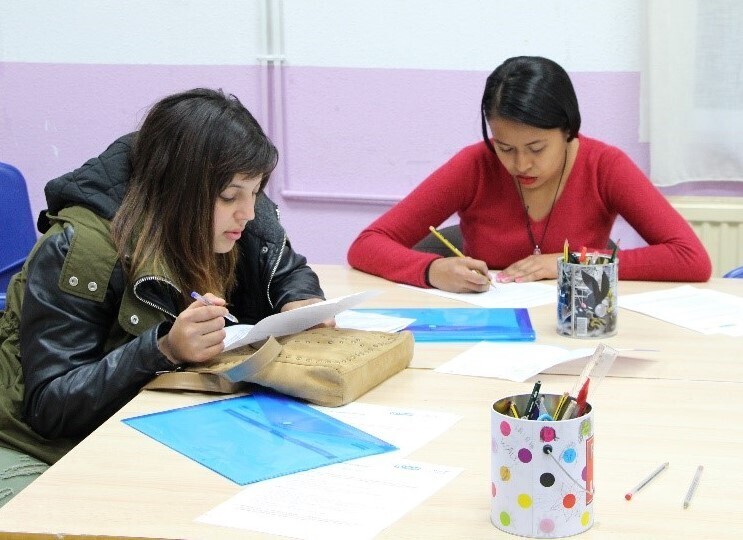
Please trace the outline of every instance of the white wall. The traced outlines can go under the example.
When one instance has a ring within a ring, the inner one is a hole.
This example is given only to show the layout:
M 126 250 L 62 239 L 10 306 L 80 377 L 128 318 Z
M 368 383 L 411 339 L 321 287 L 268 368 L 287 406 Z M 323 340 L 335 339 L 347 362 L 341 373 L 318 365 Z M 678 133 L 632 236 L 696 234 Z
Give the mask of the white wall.
M 17 62 L 104 64 L 236 65 L 254 64 L 262 49 L 265 37 L 262 23 L 264 2 L 259 0 L 3 0 L 0 4 L 0 61 Z
M 286 0 L 284 4 L 286 57 L 290 65 L 492 71 L 504 58 L 519 55 L 543 55 L 554 59 L 569 71 L 639 71 L 643 61 L 644 41 L 644 4 L 643 0 L 463 0 L 450 1 L 438 0 Z
M 265 51 L 268 38 L 266 27 L 267 11 L 285 19 L 283 48 L 289 65 L 464 70 L 492 70 L 503 57 L 525 54 L 549 55 L 570 71 L 640 71 L 644 46 L 644 2 L 640 0 L 520 0 L 283 0 L 73 0 L 4 0 L 0 5 L 0 61 L 19 62 L 127 64 L 255 64 Z

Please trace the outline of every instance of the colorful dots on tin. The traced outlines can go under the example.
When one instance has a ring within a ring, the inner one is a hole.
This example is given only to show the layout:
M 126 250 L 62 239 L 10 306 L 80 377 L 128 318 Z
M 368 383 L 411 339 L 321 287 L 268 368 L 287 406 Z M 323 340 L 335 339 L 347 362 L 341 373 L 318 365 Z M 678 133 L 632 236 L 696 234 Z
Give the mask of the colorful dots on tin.
M 555 528 L 555 523 L 552 519 L 546 518 L 540 521 L 539 526 L 539 530 L 544 533 L 548 534 L 553 532 Z
M 501 512 L 499 516 L 500 521 L 502 525 L 506 526 L 510 525 L 511 521 L 510 515 L 506 512 Z
M 546 442 L 550 442 L 556 439 L 556 432 L 553 427 L 545 426 L 540 431 L 540 437 L 541 441 Z
M 576 459 L 577 455 L 575 449 L 573 448 L 568 448 L 563 451 L 562 456 L 561 455 L 562 459 L 565 463 L 573 463 Z
M 501 466 L 500 469 L 500 477 L 502 481 L 509 481 L 511 478 L 511 472 L 509 467 L 505 466 Z
M 507 436 L 510 435 L 511 431 L 511 427 L 509 423 L 503 420 L 500 424 L 500 431 L 503 436 Z
M 555 477 L 553 474 L 549 473 L 543 473 L 540 477 L 540 484 L 545 487 L 551 487 L 555 482 Z
M 575 495 L 571 494 L 569 494 L 564 496 L 563 501 L 563 506 L 568 509 L 572 508 L 576 503 L 576 499 Z
M 526 448 L 521 448 L 518 452 L 518 459 L 523 463 L 527 463 L 531 462 L 532 458 L 532 455 L 531 451 Z
M 532 499 L 528 494 L 522 493 L 523 494 L 519 494 L 517 498 L 517 502 L 520 507 L 525 509 L 531 507 L 532 503 Z

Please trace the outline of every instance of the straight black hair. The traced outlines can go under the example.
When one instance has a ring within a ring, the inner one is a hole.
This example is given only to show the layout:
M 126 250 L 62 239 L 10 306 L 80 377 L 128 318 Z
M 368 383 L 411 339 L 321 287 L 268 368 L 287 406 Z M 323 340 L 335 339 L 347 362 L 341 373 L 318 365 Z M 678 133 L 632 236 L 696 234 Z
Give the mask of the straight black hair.
M 577 99 L 572 83 L 566 71 L 554 61 L 541 57 L 520 56 L 508 59 L 495 69 L 487 79 L 481 103 L 481 118 L 483 139 L 490 150 L 496 152 L 488 135 L 487 120 L 497 117 L 504 118 L 542 129 L 550 129 L 559 128 L 567 134 L 567 142 L 576 137 L 579 131 L 581 120 Z

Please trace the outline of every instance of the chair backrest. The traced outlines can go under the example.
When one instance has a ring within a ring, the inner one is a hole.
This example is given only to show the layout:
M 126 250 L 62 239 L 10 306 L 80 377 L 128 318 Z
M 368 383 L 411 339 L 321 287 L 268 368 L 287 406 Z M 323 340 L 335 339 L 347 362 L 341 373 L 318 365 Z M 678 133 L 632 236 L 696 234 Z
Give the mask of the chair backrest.
M 724 278 L 743 278 L 743 266 L 734 269 L 730 271 L 723 275 Z
M 0 162 L 0 293 L 5 293 L 10 278 L 19 271 L 21 267 L 37 238 L 25 179 L 18 169 L 10 165 Z
M 450 249 L 431 233 L 426 236 L 411 249 L 418 251 L 437 254 L 444 257 L 450 257 L 454 255 Z M 463 249 L 462 233 L 458 224 L 437 229 L 441 234 L 460 251 Z

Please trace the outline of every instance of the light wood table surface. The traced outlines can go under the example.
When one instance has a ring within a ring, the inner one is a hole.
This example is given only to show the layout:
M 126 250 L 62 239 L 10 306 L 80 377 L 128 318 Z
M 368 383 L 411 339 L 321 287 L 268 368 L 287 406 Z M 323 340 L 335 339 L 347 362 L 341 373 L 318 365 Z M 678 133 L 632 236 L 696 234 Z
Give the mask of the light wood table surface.
M 654 361 L 627 365 L 620 358 L 592 397 L 595 427 L 595 525 L 579 537 L 587 539 L 672 538 L 740 538 L 743 533 L 743 468 L 736 459 L 743 444 L 743 426 L 733 418 L 743 407 L 741 339 L 702 336 L 653 319 L 624 311 L 620 314 L 618 335 L 605 341 L 612 346 L 661 348 Z M 241 487 L 122 424 L 121 418 L 203 402 L 215 398 L 197 394 L 144 391 L 35 482 L 0 510 L 0 538 L 130 537 L 167 538 L 271 538 L 263 534 L 202 524 L 193 520 L 240 491 Z M 404 370 L 362 397 L 360 402 L 451 412 L 463 417 L 453 427 L 411 455 L 411 459 L 465 469 L 454 480 L 383 532 L 379 538 L 392 539 L 515 538 L 490 524 L 490 410 L 495 399 L 530 391 L 530 384 L 443 374 L 427 369 L 455 355 L 458 348 L 423 344 L 416 346 L 414 368 Z M 384 288 L 383 294 L 368 303 L 371 307 L 457 306 L 457 302 L 411 291 L 343 267 L 316 267 L 329 298 L 372 288 Z M 539 341 L 568 347 L 587 346 L 591 342 L 558 337 L 554 330 L 554 305 L 530 310 Z M 547 373 L 541 377 L 543 392 L 558 393 L 573 386 L 574 376 Z M 672 465 L 628 503 L 623 495 L 664 460 Z M 690 507 L 684 511 L 682 502 L 698 464 L 706 466 Z M 743 280 L 715 280 L 703 286 L 741 295 Z M 673 286 L 669 284 L 621 283 L 620 294 Z
M 602 339 L 579 339 L 562 336 L 556 332 L 556 302 L 546 305 L 530 308 L 529 313 L 539 343 L 567 348 L 595 348 L 600 342 L 618 349 L 657 349 L 659 352 L 622 352 L 610 371 L 610 376 L 691 380 L 730 381 L 743 382 L 743 339 L 720 335 L 708 336 L 630 310 L 620 309 L 616 335 Z M 371 289 L 382 291 L 380 295 L 364 303 L 362 307 L 476 307 L 471 304 L 438 296 L 405 287 L 343 266 L 315 266 L 328 297 L 335 297 Z M 418 343 L 411 368 L 436 368 L 472 345 L 464 343 Z M 630 294 L 667 289 L 685 285 L 680 283 L 620 281 L 618 295 Z M 708 288 L 743 297 L 743 279 L 715 278 L 706 283 L 690 284 L 698 288 Z M 550 369 L 548 373 L 563 374 L 579 374 L 585 362 L 573 362 Z M 547 284 L 556 286 L 555 281 L 543 281 Z

